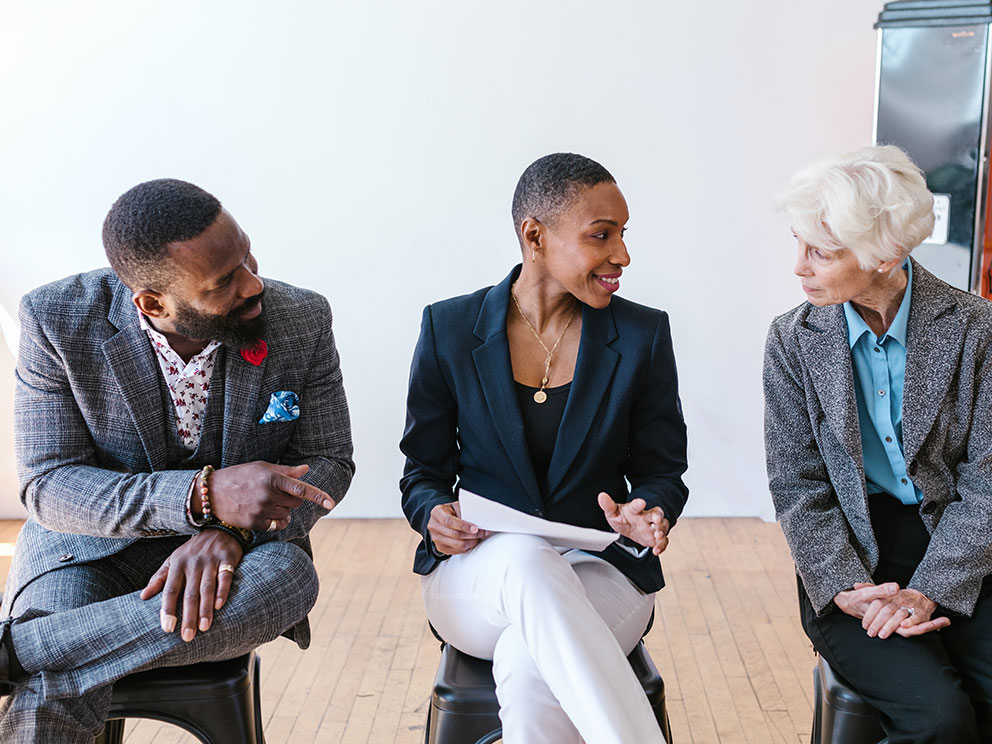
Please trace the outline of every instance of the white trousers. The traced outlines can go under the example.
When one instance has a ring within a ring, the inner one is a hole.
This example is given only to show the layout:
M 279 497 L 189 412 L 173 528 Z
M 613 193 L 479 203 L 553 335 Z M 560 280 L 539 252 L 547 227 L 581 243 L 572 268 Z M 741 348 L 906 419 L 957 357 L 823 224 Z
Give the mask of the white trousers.
M 444 561 L 421 581 L 427 614 L 439 634 L 458 649 L 477 658 L 492 659 L 505 744 L 663 744 L 664 740 L 646 697 L 626 658 L 640 640 L 652 612 L 654 595 L 641 592 L 615 566 L 577 549 L 562 554 L 541 537 L 496 533 L 469 552 Z

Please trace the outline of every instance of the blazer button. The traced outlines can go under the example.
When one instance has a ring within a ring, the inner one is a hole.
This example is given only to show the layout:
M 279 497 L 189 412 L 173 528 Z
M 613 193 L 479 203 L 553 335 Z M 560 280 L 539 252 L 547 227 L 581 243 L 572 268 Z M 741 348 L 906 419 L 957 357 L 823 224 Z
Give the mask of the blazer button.
M 910 476 L 915 476 L 917 468 L 916 462 L 915 460 L 910 463 L 907 471 Z
M 932 513 L 936 510 L 937 506 L 935 502 L 931 501 L 932 502 L 927 502 L 922 505 L 922 512 L 926 514 Z
M 70 561 L 74 559 L 74 555 L 70 553 L 64 553 L 58 557 L 59 562 L 66 562 Z

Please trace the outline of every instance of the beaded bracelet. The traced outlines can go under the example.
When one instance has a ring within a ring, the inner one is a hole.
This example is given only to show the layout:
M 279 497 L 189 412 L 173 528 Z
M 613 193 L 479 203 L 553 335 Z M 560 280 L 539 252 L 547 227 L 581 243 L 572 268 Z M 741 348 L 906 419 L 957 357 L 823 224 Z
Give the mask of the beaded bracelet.
M 202 469 L 200 473 L 200 485 L 199 489 L 201 498 L 201 512 L 203 516 L 203 521 L 207 523 L 212 521 L 211 507 L 209 496 L 209 479 L 214 470 L 213 465 L 207 464 Z

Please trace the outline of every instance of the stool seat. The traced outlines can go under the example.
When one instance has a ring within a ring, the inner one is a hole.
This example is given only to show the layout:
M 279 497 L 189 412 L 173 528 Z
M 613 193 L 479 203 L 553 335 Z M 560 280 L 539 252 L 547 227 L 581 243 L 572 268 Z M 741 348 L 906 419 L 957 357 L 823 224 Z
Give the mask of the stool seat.
M 96 740 L 96 744 L 121 744 L 125 718 L 148 718 L 177 725 L 200 739 L 205 744 L 264 744 L 259 691 L 260 659 L 254 651 L 234 659 L 177 667 L 162 667 L 130 675 L 114 684 L 108 722 L 104 730 Z
M 885 737 L 875 710 L 845 679 L 835 672 L 823 658 L 821 656 L 814 671 L 814 715 L 811 744 L 877 744 L 884 741 Z
M 483 660 L 464 654 L 448 644 L 444 644 L 431 698 L 425 737 L 426 744 L 489 744 L 500 737 L 501 728 L 491 661 Z M 664 683 L 643 643 L 639 643 L 627 658 L 634 672 L 643 687 L 667 742 L 671 742 L 670 728 L 666 709 Z

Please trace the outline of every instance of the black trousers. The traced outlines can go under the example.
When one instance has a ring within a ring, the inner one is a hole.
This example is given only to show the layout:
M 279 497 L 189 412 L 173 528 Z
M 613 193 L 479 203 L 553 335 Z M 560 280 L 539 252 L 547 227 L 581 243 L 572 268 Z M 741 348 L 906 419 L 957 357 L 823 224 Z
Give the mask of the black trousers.
M 992 742 L 992 579 L 987 578 L 972 617 L 951 616 L 950 627 L 911 639 L 894 634 L 887 639 L 869 638 L 860 621 L 835 608 L 817 618 L 800 580 L 799 591 L 802 624 L 816 651 L 880 712 L 889 744 L 987 744 Z M 929 536 L 914 506 L 906 506 L 885 493 L 868 497 L 872 523 L 880 550 L 880 563 L 873 577 L 876 583 L 895 581 L 905 588 L 929 543 Z

